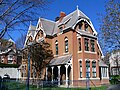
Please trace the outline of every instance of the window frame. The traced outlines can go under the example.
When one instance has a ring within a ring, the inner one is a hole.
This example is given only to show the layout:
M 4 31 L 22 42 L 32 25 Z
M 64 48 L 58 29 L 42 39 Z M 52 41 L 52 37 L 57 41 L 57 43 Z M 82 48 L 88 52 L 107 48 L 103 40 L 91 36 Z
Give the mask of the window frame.
M 90 61 L 88 60 L 86 60 L 86 78 L 90 78 Z
M 58 55 L 58 41 L 56 39 L 55 44 L 55 54 Z
M 82 61 L 80 59 L 79 63 L 80 71 L 80 78 L 82 78 Z
M 95 40 L 90 40 L 91 44 L 91 52 L 95 52 Z
M 95 78 L 96 78 L 96 61 L 92 61 L 92 77 Z
M 81 45 L 81 38 L 78 38 L 78 51 L 81 51 L 82 50 Z
M 68 39 L 69 38 L 65 37 L 65 42 L 64 40 L 65 44 L 65 53 L 68 53 L 69 46 L 68 45 Z
M 84 38 L 85 50 L 85 51 L 89 51 L 89 39 L 88 38 Z

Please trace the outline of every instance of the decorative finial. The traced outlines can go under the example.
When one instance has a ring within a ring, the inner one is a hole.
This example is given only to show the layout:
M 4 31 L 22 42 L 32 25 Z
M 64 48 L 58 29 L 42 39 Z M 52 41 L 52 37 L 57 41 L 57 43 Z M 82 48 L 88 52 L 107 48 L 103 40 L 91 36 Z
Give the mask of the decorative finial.
M 77 11 L 78 9 L 78 4 L 77 6 Z

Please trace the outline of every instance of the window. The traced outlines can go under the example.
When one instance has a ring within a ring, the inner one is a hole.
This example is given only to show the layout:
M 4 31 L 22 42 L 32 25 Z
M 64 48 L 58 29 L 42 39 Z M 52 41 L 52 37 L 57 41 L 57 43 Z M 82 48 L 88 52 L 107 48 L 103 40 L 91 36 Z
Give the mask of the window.
M 80 22 L 79 25 L 79 29 L 82 30 L 82 22 Z
M 95 78 L 96 76 L 96 62 L 94 60 L 92 63 L 92 77 Z
M 95 52 L 95 49 L 94 40 L 91 40 L 91 51 L 94 52 Z
M 89 78 L 90 76 L 90 61 L 86 61 L 86 78 Z
M 56 55 L 58 55 L 58 43 L 57 39 L 55 43 L 56 51 Z
M 82 61 L 79 61 L 80 69 L 80 78 L 82 78 Z
M 63 27 L 61 27 L 63 26 L 59 27 L 60 31 L 60 33 L 62 33 Z
M 78 38 L 78 50 L 81 51 L 81 38 Z
M 68 51 L 68 40 L 69 39 L 65 38 L 65 53 L 69 52 Z
M 88 41 L 90 40 L 85 38 L 85 51 L 89 51 L 89 42 Z
M 88 31 L 88 25 L 89 24 L 85 23 L 85 31 Z

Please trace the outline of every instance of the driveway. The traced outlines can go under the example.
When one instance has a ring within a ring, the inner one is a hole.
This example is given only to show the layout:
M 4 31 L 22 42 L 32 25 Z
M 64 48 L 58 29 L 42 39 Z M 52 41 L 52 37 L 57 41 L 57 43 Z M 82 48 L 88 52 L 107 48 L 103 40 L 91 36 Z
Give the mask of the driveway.
M 120 90 L 120 84 L 115 84 L 117 85 L 112 85 L 107 88 L 106 90 Z

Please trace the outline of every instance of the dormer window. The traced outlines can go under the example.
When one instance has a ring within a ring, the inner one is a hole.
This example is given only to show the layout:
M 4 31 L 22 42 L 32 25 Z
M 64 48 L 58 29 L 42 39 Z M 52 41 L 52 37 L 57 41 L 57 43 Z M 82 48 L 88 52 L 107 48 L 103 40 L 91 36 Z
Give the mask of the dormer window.
M 60 33 L 62 33 L 63 29 L 62 25 L 60 28 L 59 26 Z
M 88 31 L 88 25 L 89 24 L 85 23 L 85 31 Z
M 82 30 L 82 22 L 80 22 L 79 25 L 79 29 Z

